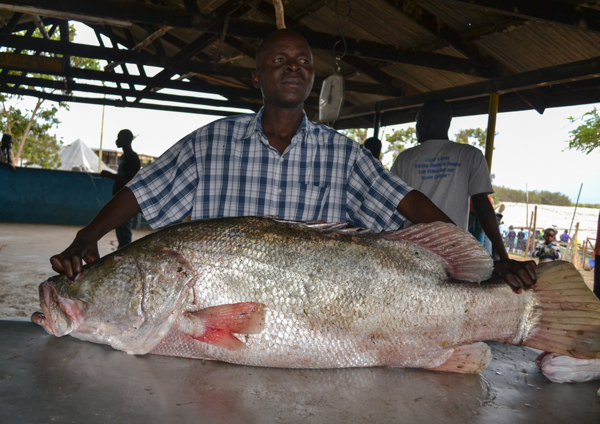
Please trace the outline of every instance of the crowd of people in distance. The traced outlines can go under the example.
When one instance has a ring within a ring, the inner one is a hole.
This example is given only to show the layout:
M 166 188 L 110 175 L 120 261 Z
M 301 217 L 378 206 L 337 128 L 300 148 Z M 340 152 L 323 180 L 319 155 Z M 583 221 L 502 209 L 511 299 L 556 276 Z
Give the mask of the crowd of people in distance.
M 560 248 L 561 244 L 566 247 L 571 238 L 567 229 L 559 236 L 557 230 L 553 228 L 548 228 L 544 230 L 537 230 L 530 241 L 530 231 L 526 228 L 516 228 L 511 224 L 507 229 L 501 221 L 499 227 L 506 249 L 510 254 L 523 255 L 527 257 L 538 258 L 540 263 L 562 259 L 562 254 Z

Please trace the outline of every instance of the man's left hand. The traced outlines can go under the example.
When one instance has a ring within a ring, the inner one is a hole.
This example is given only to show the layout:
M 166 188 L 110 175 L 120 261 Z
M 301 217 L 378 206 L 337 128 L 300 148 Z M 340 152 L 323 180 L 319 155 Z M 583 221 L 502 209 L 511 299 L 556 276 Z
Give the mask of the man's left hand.
M 510 259 L 503 259 L 501 260 L 495 261 L 493 274 L 508 283 L 516 294 L 520 294 L 523 289 L 528 290 L 536 283 L 537 279 L 534 261 L 518 261 Z

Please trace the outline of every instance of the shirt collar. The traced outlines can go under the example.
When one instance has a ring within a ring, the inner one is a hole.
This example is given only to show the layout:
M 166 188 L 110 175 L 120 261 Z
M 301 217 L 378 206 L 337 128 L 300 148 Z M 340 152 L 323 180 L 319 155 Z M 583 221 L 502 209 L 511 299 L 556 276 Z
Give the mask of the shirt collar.
M 318 135 L 319 129 L 317 125 L 308 119 L 305 112 L 303 110 L 302 120 L 299 129 L 294 137 L 295 137 L 302 133 L 301 138 L 304 140 L 315 142 L 318 140 Z M 261 122 L 264 111 L 264 105 L 255 115 L 248 125 L 241 139 L 244 140 L 252 137 L 255 133 L 259 133 L 259 136 L 264 135 Z M 315 133 L 314 141 L 311 137 L 306 137 L 306 133 Z

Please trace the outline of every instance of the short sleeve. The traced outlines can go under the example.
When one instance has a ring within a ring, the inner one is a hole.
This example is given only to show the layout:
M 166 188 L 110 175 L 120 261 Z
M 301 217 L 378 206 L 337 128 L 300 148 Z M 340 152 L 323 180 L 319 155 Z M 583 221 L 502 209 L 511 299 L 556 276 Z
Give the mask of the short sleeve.
M 159 228 L 182 220 L 191 213 L 198 183 L 197 163 L 194 146 L 196 133 L 192 133 L 177 143 L 155 161 L 142 169 L 127 185 L 134 194 L 145 218 L 152 228 Z
M 375 159 L 358 148 L 355 162 L 351 169 L 351 173 L 348 183 L 348 208 L 349 222 L 357 226 L 370 229 L 375 232 L 379 232 L 401 228 L 404 223 L 404 217 L 395 210 L 400 202 L 412 189 L 398 177 L 387 170 Z
M 491 182 L 488 166 L 484 156 L 480 150 L 474 147 L 472 147 L 474 153 L 472 159 L 471 173 L 469 179 L 469 196 L 473 196 L 477 194 L 489 194 L 494 192 Z

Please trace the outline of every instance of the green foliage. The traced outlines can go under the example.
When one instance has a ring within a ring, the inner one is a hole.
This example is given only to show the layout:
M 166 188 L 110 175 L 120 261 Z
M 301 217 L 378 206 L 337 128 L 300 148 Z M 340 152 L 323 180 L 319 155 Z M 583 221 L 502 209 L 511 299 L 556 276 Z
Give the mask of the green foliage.
M 392 153 L 392 159 L 391 163 L 395 162 L 398 155 L 408 148 L 415 146 L 418 142 L 416 136 L 416 132 L 414 127 L 410 127 L 406 129 L 395 130 L 392 134 L 386 135 L 386 140 L 389 144 L 388 145 L 388 149 L 383 153 L 385 154 Z
M 569 144 L 568 149 L 575 150 L 579 150 L 588 154 L 600 146 L 600 115 L 598 110 L 594 106 L 594 109 L 586 113 L 581 117 L 576 119 L 572 117 L 567 118 L 570 122 L 572 124 L 579 120 L 583 122 L 580 126 L 570 132 L 571 136 L 568 142 Z
M 15 164 L 18 164 L 21 160 L 29 164 L 37 164 L 43 167 L 56 168 L 61 164 L 58 154 L 62 141 L 56 140 L 56 137 L 49 135 L 48 131 L 54 126 L 61 123 L 56 117 L 59 107 L 69 110 L 68 104 L 63 102 L 59 103 L 54 103 L 48 108 L 43 108 L 44 99 L 38 97 L 35 107 L 30 110 L 20 108 L 19 103 L 23 100 L 21 95 L 0 94 L 1 107 L 0 112 L 0 130 L 13 136 L 13 147 Z M 70 61 L 70 67 L 96 70 L 100 70 L 100 64 L 98 60 L 71 56 Z M 62 80 L 62 77 L 43 74 L 31 73 L 32 77 L 56 80 Z M 46 91 L 46 89 L 29 87 L 33 96 L 37 97 L 35 92 L 47 92 L 54 93 L 56 89 Z M 76 35 L 75 26 L 69 25 L 69 40 L 73 41 Z M 60 32 L 56 31 L 49 36 L 54 40 L 60 40 Z M 38 52 L 23 50 L 18 54 L 27 55 L 37 55 Z M 33 33 L 32 37 L 44 38 L 37 28 Z M 9 70 L 9 74 L 24 75 L 22 71 Z M 26 36 L 26 32 L 22 31 L 14 34 Z M 15 49 L 3 49 L 7 52 L 15 52 Z M 38 53 L 44 57 L 47 53 Z M 46 27 L 46 31 L 50 31 L 50 27 Z M 10 88 L 15 84 L 7 84 Z M 58 91 L 66 92 L 65 88 Z M 63 55 L 56 55 L 57 58 Z
M 37 164 L 45 168 L 56 168 L 61 165 L 58 153 L 62 142 L 57 140 L 55 136 L 48 135 L 48 131 L 54 126 L 61 123 L 56 116 L 58 109 L 54 104 L 48 109 L 38 108 L 35 114 L 35 119 L 31 120 L 33 110 L 20 108 L 21 96 L 6 96 L 0 93 L 0 132 L 13 135 L 13 149 L 16 165 L 22 160 L 28 164 Z M 45 154 L 49 157 L 41 158 Z M 26 143 L 21 142 L 26 139 Z
M 27 161 L 27 165 L 37 165 L 47 169 L 56 169 L 62 164 L 58 154 L 62 146 L 62 141 L 56 139 L 56 135 L 51 135 L 47 133 L 32 134 L 30 133 L 27 144 L 24 147 L 22 153 L 22 158 Z
M 474 128 L 470 129 L 462 129 L 457 133 L 455 135 L 455 141 L 462 144 L 469 144 L 476 147 L 483 149 L 485 148 L 487 134 L 487 130 L 484 130 L 480 128 Z
M 552 192 L 545 190 L 537 191 L 529 191 L 529 203 L 536 204 L 543 204 L 559 206 L 572 206 L 573 204 L 567 196 L 559 192 Z M 493 186 L 494 190 L 497 195 L 499 200 L 505 202 L 512 202 L 523 203 L 527 202 L 527 194 L 525 191 L 507 188 L 500 186 Z
M 351 128 L 353 129 L 340 130 L 339 132 L 347 137 L 356 141 L 360 143 L 362 145 L 367 138 L 367 129 L 361 128 Z

